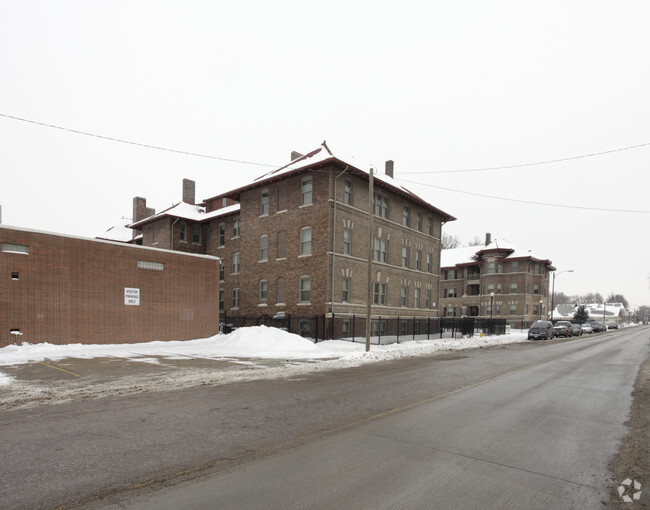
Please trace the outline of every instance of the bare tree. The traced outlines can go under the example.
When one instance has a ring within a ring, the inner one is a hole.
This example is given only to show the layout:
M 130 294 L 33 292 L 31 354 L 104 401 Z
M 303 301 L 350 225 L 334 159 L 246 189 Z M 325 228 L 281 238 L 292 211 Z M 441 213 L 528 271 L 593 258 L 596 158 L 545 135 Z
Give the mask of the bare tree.
M 607 298 L 606 302 L 609 303 L 622 303 L 625 308 L 629 308 L 629 304 L 628 302 L 623 295 L 611 293 Z
M 482 239 L 478 236 L 474 236 L 474 237 L 468 244 L 468 246 L 482 246 L 483 244 L 483 243 Z
M 564 304 L 571 304 L 576 302 L 573 298 L 560 291 L 554 294 L 554 298 L 553 301 L 555 305 Z
M 451 235 L 452 234 L 442 233 L 442 249 L 451 249 L 460 247 L 460 242 L 457 236 Z

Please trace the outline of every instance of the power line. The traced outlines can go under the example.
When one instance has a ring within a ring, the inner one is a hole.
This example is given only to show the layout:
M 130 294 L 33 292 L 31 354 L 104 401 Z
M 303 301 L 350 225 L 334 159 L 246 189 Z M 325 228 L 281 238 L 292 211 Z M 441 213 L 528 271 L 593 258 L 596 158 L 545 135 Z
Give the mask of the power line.
M 586 158 L 608 154 L 635 149 L 650 146 L 650 142 L 641 144 L 619 148 L 598 152 L 586 154 L 536 162 L 510 165 L 505 166 L 489 167 L 454 170 L 439 170 L 429 171 L 407 172 L 400 172 L 403 174 L 428 174 L 451 173 L 477 172 L 497 170 L 518 168 L 549 164 Z
M 557 204 L 540 202 L 515 199 L 471 192 L 438 186 L 412 181 L 401 180 L 401 181 L 442 190 L 486 198 L 533 205 L 583 210 L 605 212 L 618 212 L 627 213 L 650 214 L 650 210 L 639 210 L 617 209 L 586 207 L 561 204 Z
M 69 132 L 116 142 L 138 146 L 158 150 L 192 156 L 243 164 L 271 167 L 277 167 L 277 165 L 268 164 L 232 159 L 197 153 L 173 149 L 116 138 L 78 130 L 18 117 L 0 113 L 0 116 L 11 119 Z

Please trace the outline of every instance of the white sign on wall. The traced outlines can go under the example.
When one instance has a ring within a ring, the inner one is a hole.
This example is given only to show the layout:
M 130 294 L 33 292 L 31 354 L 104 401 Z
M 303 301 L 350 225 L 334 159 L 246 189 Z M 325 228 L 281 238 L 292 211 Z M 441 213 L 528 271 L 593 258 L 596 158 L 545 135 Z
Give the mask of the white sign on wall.
M 124 304 L 132 306 L 140 306 L 140 288 L 124 288 Z

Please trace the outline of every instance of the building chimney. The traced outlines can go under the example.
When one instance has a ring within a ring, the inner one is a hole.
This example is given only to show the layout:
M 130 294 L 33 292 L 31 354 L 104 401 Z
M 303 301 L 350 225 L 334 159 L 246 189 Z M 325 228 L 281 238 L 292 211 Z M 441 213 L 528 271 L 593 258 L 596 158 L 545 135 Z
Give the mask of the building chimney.
M 292 151 L 291 154 L 291 161 L 293 161 L 302 157 L 303 157 L 303 155 L 296 151 Z
M 488 246 L 491 242 L 491 233 L 486 233 L 485 241 L 485 245 Z
M 392 160 L 387 160 L 385 163 L 385 174 L 393 179 L 394 175 L 394 161 Z
M 195 203 L 195 181 L 188 179 L 183 179 L 182 197 L 182 201 L 189 204 L 194 205 Z

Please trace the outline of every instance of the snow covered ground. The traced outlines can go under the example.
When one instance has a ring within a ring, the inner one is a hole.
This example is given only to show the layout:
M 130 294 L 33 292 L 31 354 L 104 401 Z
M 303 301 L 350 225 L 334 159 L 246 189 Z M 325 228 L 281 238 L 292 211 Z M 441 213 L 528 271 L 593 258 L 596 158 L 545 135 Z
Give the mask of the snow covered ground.
M 365 343 L 336 340 L 316 343 L 296 335 L 274 328 L 259 326 L 238 329 L 228 335 L 220 334 L 210 338 L 190 341 L 153 342 L 136 344 L 84 345 L 22 344 L 0 348 L 0 407 L 12 408 L 148 391 L 173 390 L 191 386 L 293 376 L 310 372 L 357 366 L 361 364 L 503 344 L 527 342 L 527 332 L 515 331 L 506 335 L 414 340 L 384 345 L 371 345 L 369 353 L 365 351 Z M 99 363 L 146 364 L 151 370 L 118 377 L 102 378 L 93 375 L 46 380 L 38 377 L 24 378 L 17 376 L 21 369 L 36 365 L 55 365 L 73 375 L 75 364 L 83 360 L 95 360 Z M 182 365 L 187 360 L 200 361 L 209 360 L 208 365 Z

